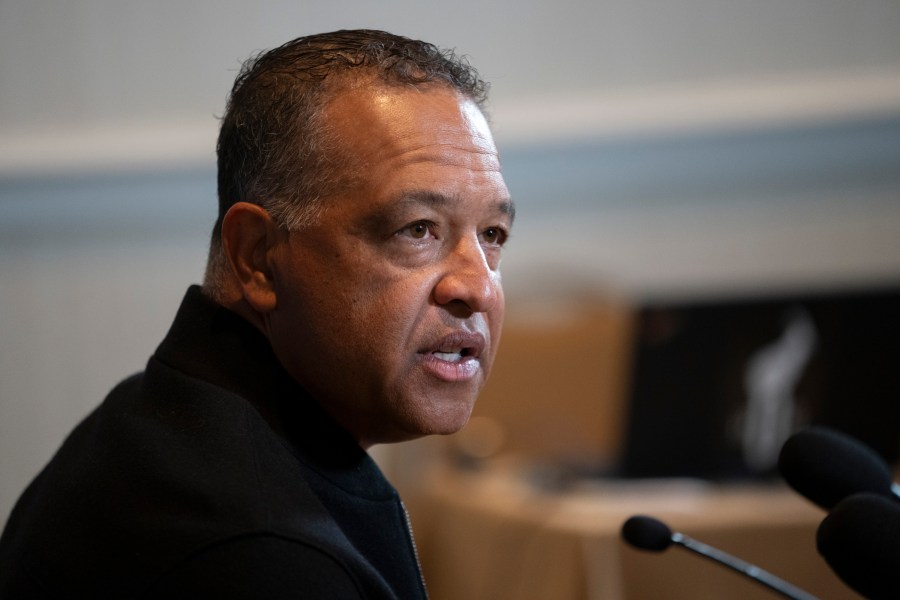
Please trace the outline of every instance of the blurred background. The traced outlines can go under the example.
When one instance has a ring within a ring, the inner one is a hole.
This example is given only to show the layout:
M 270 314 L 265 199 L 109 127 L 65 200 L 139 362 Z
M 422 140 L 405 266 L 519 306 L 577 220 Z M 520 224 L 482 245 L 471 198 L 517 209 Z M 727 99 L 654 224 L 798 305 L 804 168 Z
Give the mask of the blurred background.
M 471 427 L 449 442 L 454 460 L 468 467 L 496 456 L 515 456 L 553 469 L 555 481 L 574 473 L 628 478 L 687 477 L 715 481 L 772 476 L 773 452 L 790 430 L 810 421 L 843 426 L 895 461 L 900 441 L 898 361 L 900 260 L 900 4 L 892 0 L 646 0 L 453 2 L 225 1 L 1 0 L 0 22 L 0 521 L 72 427 L 123 377 L 140 369 L 166 331 L 186 286 L 202 278 L 208 235 L 215 216 L 215 138 L 225 99 L 242 59 L 300 35 L 343 28 L 376 28 L 426 40 L 466 55 L 492 85 L 490 113 L 519 215 L 503 268 L 510 314 L 500 360 Z M 401 488 L 421 482 L 422 444 L 376 451 Z

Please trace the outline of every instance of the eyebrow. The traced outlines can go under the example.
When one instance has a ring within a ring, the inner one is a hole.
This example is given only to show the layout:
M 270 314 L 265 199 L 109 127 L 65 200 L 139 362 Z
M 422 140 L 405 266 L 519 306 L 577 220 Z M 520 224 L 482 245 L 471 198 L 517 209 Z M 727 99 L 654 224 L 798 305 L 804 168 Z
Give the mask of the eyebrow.
M 433 207 L 439 207 L 456 201 L 456 198 L 447 196 L 436 192 L 425 190 L 415 190 L 404 193 L 395 205 L 403 205 L 424 204 Z M 508 198 L 496 202 L 494 206 L 497 212 L 508 216 L 511 224 L 515 221 L 516 209 L 515 204 L 512 199 Z

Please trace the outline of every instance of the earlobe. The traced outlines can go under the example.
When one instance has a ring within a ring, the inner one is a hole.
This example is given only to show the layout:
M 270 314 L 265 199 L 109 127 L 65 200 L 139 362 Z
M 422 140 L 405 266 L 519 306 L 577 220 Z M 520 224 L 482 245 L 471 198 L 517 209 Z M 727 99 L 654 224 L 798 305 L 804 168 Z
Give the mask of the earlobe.
M 259 206 L 244 202 L 233 204 L 224 217 L 222 225 L 222 236 L 223 250 L 243 299 L 257 312 L 264 313 L 274 310 L 276 306 L 276 291 L 270 261 L 270 252 L 277 240 L 278 228 L 266 210 Z

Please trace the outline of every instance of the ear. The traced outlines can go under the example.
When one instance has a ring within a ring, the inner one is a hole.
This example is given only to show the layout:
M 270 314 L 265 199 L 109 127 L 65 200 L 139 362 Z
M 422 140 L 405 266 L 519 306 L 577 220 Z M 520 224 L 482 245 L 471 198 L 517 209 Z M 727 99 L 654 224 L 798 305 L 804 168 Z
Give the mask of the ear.
M 270 262 L 271 251 L 279 237 L 279 229 L 265 209 L 254 204 L 243 202 L 238 202 L 231 206 L 224 217 L 221 230 L 223 250 L 244 300 L 255 310 L 260 313 L 270 312 L 276 308 L 276 294 Z

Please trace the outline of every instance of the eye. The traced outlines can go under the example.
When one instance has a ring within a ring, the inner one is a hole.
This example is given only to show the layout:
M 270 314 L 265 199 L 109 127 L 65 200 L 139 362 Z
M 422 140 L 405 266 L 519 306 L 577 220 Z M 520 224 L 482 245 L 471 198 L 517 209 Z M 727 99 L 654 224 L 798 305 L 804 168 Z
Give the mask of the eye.
M 507 231 L 500 227 L 489 227 L 483 231 L 481 238 L 485 243 L 493 245 L 502 246 L 506 241 L 508 237 Z
M 407 236 L 413 239 L 419 240 L 427 238 L 430 235 L 434 236 L 434 225 L 427 221 L 417 221 L 406 226 L 398 232 L 398 235 Z

